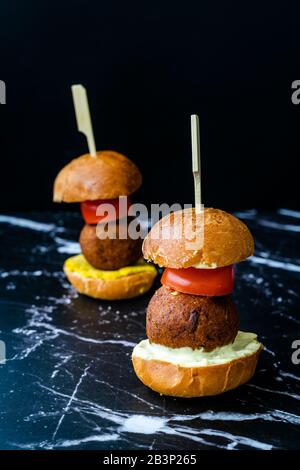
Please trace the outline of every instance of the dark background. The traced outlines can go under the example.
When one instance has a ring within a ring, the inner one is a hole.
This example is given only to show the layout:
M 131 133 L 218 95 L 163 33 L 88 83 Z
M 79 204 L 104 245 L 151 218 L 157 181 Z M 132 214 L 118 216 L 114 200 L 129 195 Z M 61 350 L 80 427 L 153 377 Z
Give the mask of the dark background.
M 299 189 L 298 165 L 300 149 L 300 107 L 291 103 L 291 82 L 300 78 L 300 27 L 299 8 L 284 2 L 265 2 L 257 6 L 240 2 L 175 2 L 84 1 L 25 1 L 7 0 L 1 2 L 0 55 L 0 78 L 7 83 L 7 104 L 0 106 L 1 211 L 58 208 L 51 201 L 52 184 L 57 171 L 71 159 L 87 151 L 85 137 L 77 132 L 70 89 L 71 84 L 82 83 L 87 87 L 98 149 L 113 149 L 123 152 L 138 164 L 144 175 L 144 185 L 138 196 L 144 202 L 190 203 L 193 199 L 193 182 L 191 170 L 190 113 L 199 113 L 201 122 L 201 137 L 203 193 L 205 205 L 227 209 L 250 208 L 272 209 L 278 207 L 296 208 Z

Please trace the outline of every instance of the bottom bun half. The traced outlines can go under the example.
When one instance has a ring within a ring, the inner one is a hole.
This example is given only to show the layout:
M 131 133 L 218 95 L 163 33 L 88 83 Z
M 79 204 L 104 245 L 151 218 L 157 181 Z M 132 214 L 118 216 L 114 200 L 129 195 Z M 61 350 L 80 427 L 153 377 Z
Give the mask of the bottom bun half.
M 251 379 L 255 372 L 259 356 L 263 347 L 260 343 L 258 349 L 254 352 L 245 356 L 227 361 L 219 364 L 207 365 L 194 367 L 194 366 L 189 367 L 161 360 L 144 358 L 133 353 L 132 360 L 134 369 L 139 379 L 147 386 L 153 390 L 163 395 L 188 398 L 217 395 L 233 389 L 245 383 Z
M 105 279 L 94 277 L 90 277 L 79 271 L 68 269 L 68 265 L 66 262 L 64 266 L 64 271 L 68 280 L 79 293 L 98 299 L 107 300 L 117 300 L 133 298 L 142 295 L 148 291 L 152 286 L 157 273 L 155 269 L 147 269 L 111 279 Z

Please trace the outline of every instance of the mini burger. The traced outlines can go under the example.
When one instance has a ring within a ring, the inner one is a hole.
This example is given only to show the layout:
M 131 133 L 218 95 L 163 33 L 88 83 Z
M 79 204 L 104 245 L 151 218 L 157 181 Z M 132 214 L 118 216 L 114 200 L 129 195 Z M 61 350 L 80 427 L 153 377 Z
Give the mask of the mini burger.
M 143 251 L 145 258 L 165 268 L 161 279 L 162 285 L 153 296 L 147 309 L 146 328 L 147 339 L 142 341 L 134 348 L 132 358 L 134 369 L 140 380 L 147 386 L 161 394 L 179 397 L 197 397 L 219 394 L 235 388 L 246 382 L 253 376 L 262 347 L 254 333 L 239 331 L 239 317 L 235 304 L 230 296 L 234 287 L 234 264 L 242 261 L 253 254 L 254 242 L 250 232 L 244 223 L 228 213 L 217 209 L 205 208 L 202 219 L 203 237 L 203 242 L 198 249 L 190 249 L 185 239 L 192 240 L 195 235 L 191 233 L 191 227 L 195 227 L 196 213 L 193 208 L 169 214 L 155 225 L 144 240 Z M 171 239 L 165 236 L 167 230 L 177 235 Z
M 61 170 L 55 179 L 53 198 L 55 202 L 80 203 L 82 215 L 85 223 L 80 235 L 80 243 L 82 254 L 67 259 L 64 264 L 64 271 L 68 279 L 78 292 L 98 299 L 111 300 L 130 298 L 141 295 L 150 289 L 157 273 L 155 268 L 141 260 L 141 239 L 131 239 L 128 232 L 128 225 L 131 219 L 127 216 L 130 203 L 129 196 L 141 186 L 142 178 L 137 166 L 125 156 L 113 151 L 99 151 L 94 158 L 89 153 L 74 159 Z M 98 236 L 107 232 L 108 225 L 114 225 L 114 236 Z M 104 207 L 113 209 L 112 211 L 100 210 Z

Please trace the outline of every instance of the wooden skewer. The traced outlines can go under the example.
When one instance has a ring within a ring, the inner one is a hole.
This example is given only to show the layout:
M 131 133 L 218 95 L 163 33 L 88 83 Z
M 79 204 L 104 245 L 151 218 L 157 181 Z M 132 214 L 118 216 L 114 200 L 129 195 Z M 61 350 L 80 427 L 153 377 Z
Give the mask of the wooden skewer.
M 200 138 L 199 123 L 199 119 L 198 115 L 191 115 L 191 127 L 192 149 L 192 167 L 194 179 L 194 185 L 195 203 L 196 213 L 200 213 L 202 209 L 201 188 L 201 170 L 200 147 Z
M 74 105 L 77 123 L 78 131 L 86 135 L 90 155 L 93 157 L 96 157 L 96 149 L 93 131 L 88 101 L 87 95 L 85 87 L 80 84 L 71 86 L 72 92 Z

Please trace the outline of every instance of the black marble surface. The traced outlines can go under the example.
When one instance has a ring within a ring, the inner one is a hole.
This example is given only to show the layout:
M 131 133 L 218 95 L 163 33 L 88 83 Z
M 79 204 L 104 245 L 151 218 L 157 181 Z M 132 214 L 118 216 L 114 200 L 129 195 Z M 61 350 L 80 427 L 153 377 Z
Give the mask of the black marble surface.
M 151 293 L 133 301 L 111 302 L 97 301 L 77 294 L 66 281 L 62 269 L 63 259 L 79 250 L 76 241 L 82 221 L 79 214 L 22 214 L 0 216 L 0 339 L 6 343 L 6 363 L 0 366 L 0 449 L 206 449 L 298 449 L 300 440 L 300 366 L 292 363 L 292 342 L 300 338 L 299 291 L 300 269 L 300 213 L 285 210 L 272 214 L 259 213 L 248 211 L 237 214 L 247 222 L 255 237 L 256 252 L 253 258 L 237 266 L 236 283 L 234 295 L 241 317 L 241 329 L 256 332 L 266 347 L 261 357 L 256 375 L 247 385 L 217 397 L 187 400 L 162 397 L 142 385 L 133 372 L 130 357 L 133 346 L 144 337 L 145 311 Z

